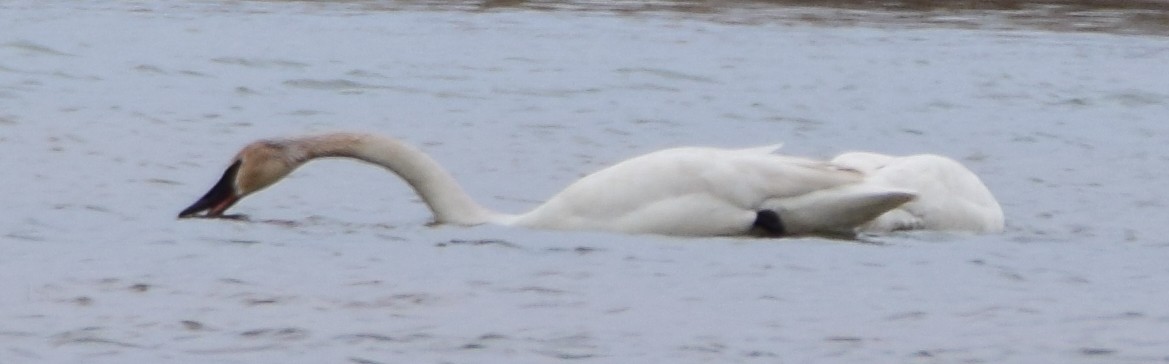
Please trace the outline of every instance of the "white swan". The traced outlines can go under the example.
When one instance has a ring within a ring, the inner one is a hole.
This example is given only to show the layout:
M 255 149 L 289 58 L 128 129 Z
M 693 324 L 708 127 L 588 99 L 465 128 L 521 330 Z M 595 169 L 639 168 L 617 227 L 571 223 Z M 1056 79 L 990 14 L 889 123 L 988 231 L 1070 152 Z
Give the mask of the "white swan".
M 867 175 L 867 181 L 875 185 L 909 190 L 918 193 L 916 199 L 887 212 L 860 227 L 861 231 L 880 233 L 898 230 L 917 230 L 966 231 L 980 233 L 996 233 L 1004 230 L 1004 214 L 998 202 L 979 177 L 958 162 L 946 157 L 928 154 L 895 157 L 881 154 L 864 152 L 850 152 L 838 156 L 830 162 L 843 167 L 855 169 Z
M 778 146 L 743 149 L 726 149 L 691 147 L 662 150 L 632 158 L 584 177 L 530 212 L 514 215 L 493 212 L 474 202 L 439 164 L 419 150 L 396 139 L 369 134 L 337 133 L 281 140 L 265 140 L 251 143 L 239 152 L 218 183 L 200 199 L 178 215 L 191 218 L 206 210 L 204 217 L 219 217 L 238 200 L 273 184 L 309 160 L 325 157 L 348 157 L 383 166 L 404 179 L 433 211 L 435 223 L 464 225 L 495 224 L 550 229 L 590 230 L 694 236 L 848 234 L 861 224 L 914 198 L 914 192 L 867 183 L 861 173 L 827 163 L 771 154 Z

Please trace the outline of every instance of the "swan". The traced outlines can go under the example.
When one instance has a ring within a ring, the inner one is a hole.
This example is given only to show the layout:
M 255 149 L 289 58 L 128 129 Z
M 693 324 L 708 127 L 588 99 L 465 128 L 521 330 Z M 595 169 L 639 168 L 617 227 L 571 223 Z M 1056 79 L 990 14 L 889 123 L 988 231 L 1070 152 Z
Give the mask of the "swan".
M 352 158 L 384 167 L 400 177 L 415 190 L 433 213 L 435 224 L 471 225 L 488 224 L 562 230 L 595 230 L 637 234 L 656 234 L 690 236 L 740 236 L 849 235 L 860 225 L 917 197 L 911 190 L 868 183 L 862 173 L 825 162 L 773 154 L 779 145 L 740 149 L 684 147 L 661 150 L 638 156 L 587 175 L 525 214 L 508 214 L 491 211 L 474 201 L 445 169 L 422 151 L 396 138 L 364 133 L 331 133 L 282 139 L 262 140 L 248 144 L 234 157 L 218 182 L 202 197 L 181 212 L 178 217 L 223 217 L 225 211 L 243 198 L 274 184 L 310 160 L 331 157 Z
M 842 167 L 854 169 L 866 175 L 867 183 L 913 191 L 917 194 L 917 198 L 882 214 L 859 228 L 862 232 L 883 233 L 898 230 L 964 231 L 978 233 L 998 233 L 1004 230 L 1004 214 L 997 200 L 977 175 L 953 159 L 939 155 L 923 154 L 904 156 L 893 156 L 868 152 L 848 152 L 835 157 L 829 162 Z

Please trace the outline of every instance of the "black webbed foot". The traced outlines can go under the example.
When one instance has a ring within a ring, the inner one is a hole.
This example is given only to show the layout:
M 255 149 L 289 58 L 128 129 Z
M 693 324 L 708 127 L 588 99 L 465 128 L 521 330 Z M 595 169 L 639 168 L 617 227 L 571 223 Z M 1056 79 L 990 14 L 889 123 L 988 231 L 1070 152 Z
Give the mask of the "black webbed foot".
M 782 222 L 778 213 L 773 210 L 761 210 L 757 212 L 756 219 L 752 227 L 752 231 L 756 232 L 759 235 L 769 237 L 781 237 L 786 234 L 786 230 Z

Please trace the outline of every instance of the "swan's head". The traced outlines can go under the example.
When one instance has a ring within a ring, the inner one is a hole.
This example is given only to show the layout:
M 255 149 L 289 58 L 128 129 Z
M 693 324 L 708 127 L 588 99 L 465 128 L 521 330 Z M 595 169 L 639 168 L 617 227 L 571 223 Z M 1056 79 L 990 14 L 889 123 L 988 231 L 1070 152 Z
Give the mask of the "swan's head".
M 206 211 L 205 217 L 222 217 L 225 211 L 245 196 L 268 187 L 291 173 L 303 159 L 297 156 L 294 149 L 285 143 L 277 141 L 261 141 L 250 144 L 241 150 L 216 184 L 202 197 L 178 214 L 179 218 L 195 217 L 199 213 Z

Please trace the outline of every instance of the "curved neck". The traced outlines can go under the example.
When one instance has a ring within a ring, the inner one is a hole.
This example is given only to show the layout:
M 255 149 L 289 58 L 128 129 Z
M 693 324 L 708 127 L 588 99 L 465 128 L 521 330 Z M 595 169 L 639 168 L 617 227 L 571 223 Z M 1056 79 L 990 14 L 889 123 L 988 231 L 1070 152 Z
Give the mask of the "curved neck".
M 475 225 L 491 221 L 499 215 L 483 207 L 474 201 L 459 185 L 453 177 L 434 160 L 418 149 L 398 140 L 387 137 L 366 134 L 334 133 L 293 140 L 288 144 L 301 148 L 299 153 L 293 153 L 294 163 L 303 163 L 312 159 L 328 157 L 345 157 L 357 159 L 384 167 L 401 177 L 417 192 L 433 213 L 436 223 L 447 223 L 465 225 Z

